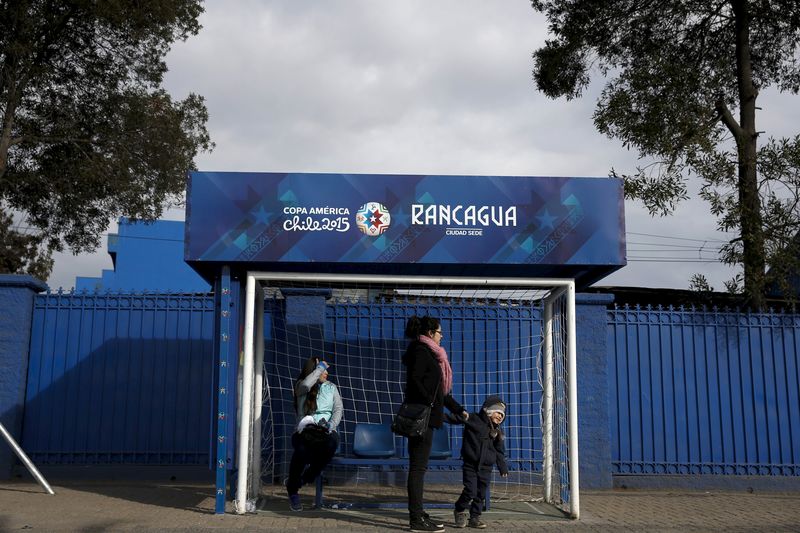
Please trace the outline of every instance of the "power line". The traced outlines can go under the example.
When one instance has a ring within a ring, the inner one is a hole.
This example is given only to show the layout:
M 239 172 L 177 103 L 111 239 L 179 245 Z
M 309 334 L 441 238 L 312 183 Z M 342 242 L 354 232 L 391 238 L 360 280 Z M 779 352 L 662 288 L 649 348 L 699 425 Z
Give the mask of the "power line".
M 625 232 L 629 235 L 634 235 L 652 237 L 668 239 L 679 240 L 691 241 L 698 242 L 710 242 L 729 243 L 730 241 L 718 239 L 701 239 L 693 238 L 679 237 L 664 235 L 646 233 L 632 232 Z
M 631 263 L 717 263 L 724 264 L 718 259 L 685 259 L 670 257 L 628 257 L 628 262 Z
M 643 252 L 656 253 L 679 252 L 717 253 L 721 251 L 721 247 L 707 247 L 703 246 L 695 247 L 686 245 L 654 242 L 650 241 L 645 242 L 633 241 L 628 241 L 627 244 L 641 246 L 652 246 L 670 249 L 651 249 L 629 248 L 627 252 Z M 105 237 L 113 236 L 119 239 L 131 239 L 174 242 L 184 242 L 184 239 L 179 239 L 159 237 L 124 235 L 117 233 L 111 233 L 105 232 L 98 235 Z M 728 243 L 728 241 L 713 239 L 698 239 L 634 232 L 625 232 L 630 235 L 634 235 L 676 240 L 707 243 L 709 242 Z M 15 231 L 41 231 L 40 229 L 30 226 L 23 226 L 20 224 L 15 226 Z M 676 262 L 684 261 L 689 262 L 716 262 L 716 260 L 688 259 L 672 258 Z M 665 261 L 671 258 L 655 258 L 648 258 L 648 259 Z M 629 261 L 645 260 L 643 259 L 629 258 Z
M 690 250 L 706 249 L 711 250 L 719 250 L 723 247 L 706 247 L 703 245 L 699 247 L 690 245 L 661 243 L 655 242 L 639 242 L 629 241 L 625 244 L 630 245 L 657 246 L 667 248 L 672 248 Z
M 642 253 L 665 254 L 673 254 L 676 252 L 683 254 L 687 254 L 692 253 L 692 257 L 702 258 L 703 254 L 709 255 L 708 254 L 714 255 L 717 253 L 708 250 L 704 251 L 697 251 L 698 253 L 693 253 L 696 251 L 689 250 L 684 250 L 678 251 L 670 250 L 648 249 L 627 249 L 628 253 Z M 659 257 L 664 257 L 663 255 Z

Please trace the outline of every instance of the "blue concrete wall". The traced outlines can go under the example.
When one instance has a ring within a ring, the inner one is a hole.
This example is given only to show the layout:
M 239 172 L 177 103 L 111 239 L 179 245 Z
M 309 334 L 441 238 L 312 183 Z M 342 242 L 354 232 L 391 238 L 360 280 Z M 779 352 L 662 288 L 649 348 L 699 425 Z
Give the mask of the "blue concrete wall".
M 611 451 L 609 425 L 608 355 L 606 329 L 607 325 L 607 306 L 613 302 L 613 296 L 601 294 L 577 294 L 576 299 L 578 421 L 580 485 L 582 489 L 605 489 L 612 488 L 613 482 L 610 468 L 611 460 Z
M 184 222 L 159 220 L 151 223 L 132 222 L 122 218 L 119 223 L 118 233 L 109 235 L 108 240 L 108 251 L 114 262 L 114 270 L 104 270 L 101 277 L 76 277 L 76 290 L 83 290 L 173 292 L 188 293 L 209 291 L 211 286 L 183 261 L 184 245 Z
M 0 275 L 0 422 L 20 444 L 27 376 L 34 295 L 48 288 L 45 283 L 33 277 L 22 275 Z M 0 442 L 0 479 L 9 479 L 15 460 L 15 455 L 5 442 Z

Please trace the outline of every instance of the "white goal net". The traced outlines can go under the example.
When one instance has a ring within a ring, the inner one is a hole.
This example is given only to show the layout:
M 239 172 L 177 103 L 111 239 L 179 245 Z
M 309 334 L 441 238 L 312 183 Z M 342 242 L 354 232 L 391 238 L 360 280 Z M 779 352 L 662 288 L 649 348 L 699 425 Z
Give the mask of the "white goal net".
M 453 397 L 470 412 L 477 412 L 488 395 L 498 395 L 509 405 L 503 425 L 509 476 L 502 478 L 495 467 L 490 488 L 491 501 L 548 501 L 576 518 L 578 513 L 574 351 L 574 285 L 571 280 L 527 280 L 346 276 L 345 275 L 249 274 L 244 358 L 241 373 L 239 488 L 235 497 L 237 512 L 249 511 L 260 496 L 286 498 L 284 485 L 292 452 L 291 437 L 296 425 L 292 388 L 307 358 L 317 357 L 331 363 L 329 379 L 337 386 L 344 405 L 337 458 L 354 458 L 353 436 L 358 424 L 389 424 L 403 399 L 405 372 L 401 359 L 409 340 L 403 335 L 409 317 L 428 315 L 439 319 L 444 335 L 442 346 L 446 349 L 453 371 Z M 407 463 L 406 439 L 395 436 L 395 455 L 389 460 L 335 461 L 323 471 L 325 502 L 341 505 L 362 502 L 404 504 Z M 436 439 L 449 445 L 449 452 L 431 460 L 426 480 L 426 504 L 452 505 L 461 492 L 460 448 L 463 426 L 445 424 L 446 439 Z M 314 496 L 314 486 L 302 490 L 309 499 Z

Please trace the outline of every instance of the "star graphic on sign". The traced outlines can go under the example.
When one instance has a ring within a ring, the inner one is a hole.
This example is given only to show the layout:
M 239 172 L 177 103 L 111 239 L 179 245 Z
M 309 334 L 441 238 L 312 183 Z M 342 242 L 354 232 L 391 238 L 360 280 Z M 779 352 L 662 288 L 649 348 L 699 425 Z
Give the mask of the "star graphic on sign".
M 259 206 L 259 209 L 253 213 L 255 220 L 263 224 L 267 225 L 269 222 L 269 215 L 263 206 Z
M 554 222 L 558 217 L 550 215 L 548 210 L 546 208 L 542 215 L 535 216 L 539 221 L 542 228 L 554 229 Z
M 363 210 L 358 212 L 357 215 L 360 219 L 365 221 L 368 220 L 372 223 L 372 210 L 371 212 L 369 206 L 362 206 Z
M 372 225 L 376 227 L 376 228 L 380 228 L 383 224 L 383 219 L 382 221 L 383 215 L 379 208 L 375 208 L 375 210 L 372 214 Z

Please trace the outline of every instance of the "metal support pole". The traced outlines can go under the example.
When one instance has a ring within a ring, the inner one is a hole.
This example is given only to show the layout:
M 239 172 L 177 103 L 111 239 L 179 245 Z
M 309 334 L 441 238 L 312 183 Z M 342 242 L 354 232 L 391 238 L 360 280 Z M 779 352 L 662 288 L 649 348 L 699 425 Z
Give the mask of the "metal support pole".
M 0 432 L 18 457 L 39 484 L 48 494 L 53 495 L 55 494 L 51 487 L 32 462 L 15 440 L 2 424 L 0 422 Z
M 231 355 L 231 283 L 230 270 L 229 266 L 223 266 L 221 276 L 217 287 L 220 306 L 218 320 L 219 326 L 218 351 L 219 357 L 217 373 L 218 377 L 217 403 L 218 407 L 214 424 L 217 434 L 217 453 L 215 462 L 216 472 L 215 514 L 224 514 L 225 510 L 227 486 L 227 460 L 229 435 L 227 430 L 228 426 L 228 395 L 233 391 L 228 390 L 229 369 L 232 368 Z

